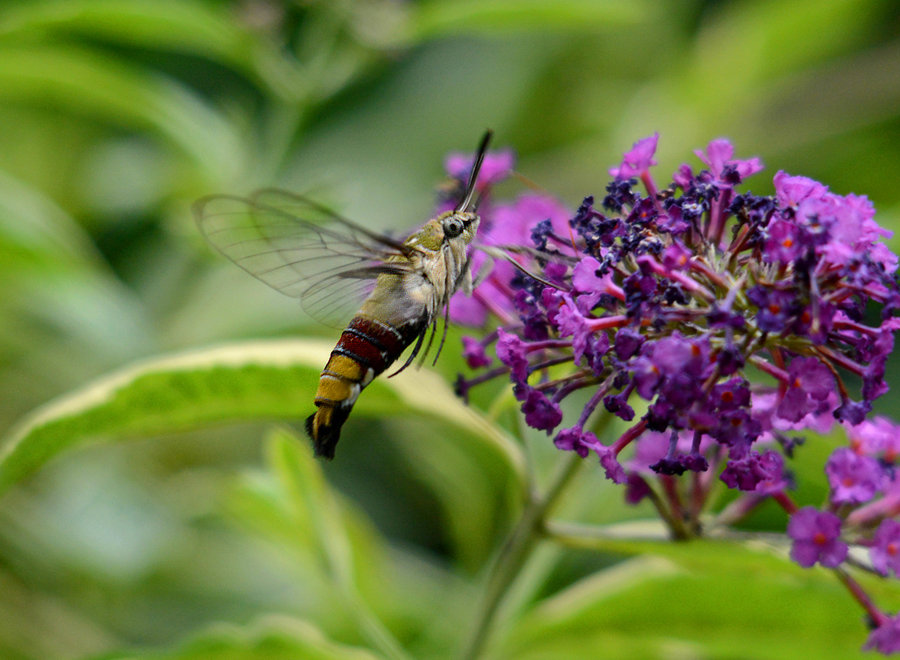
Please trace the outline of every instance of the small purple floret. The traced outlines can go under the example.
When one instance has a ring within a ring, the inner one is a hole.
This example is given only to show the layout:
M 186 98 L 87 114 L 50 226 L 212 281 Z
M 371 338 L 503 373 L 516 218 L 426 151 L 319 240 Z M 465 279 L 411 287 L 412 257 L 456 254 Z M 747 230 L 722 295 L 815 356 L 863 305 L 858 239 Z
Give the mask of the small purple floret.
M 788 524 L 787 533 L 793 540 L 791 551 L 791 558 L 803 567 L 808 568 L 818 563 L 825 567 L 834 568 L 841 564 L 847 556 L 849 549 L 846 543 L 840 540 L 841 520 L 834 514 L 817 510 L 813 507 L 804 507 L 792 515 Z
M 550 432 L 562 422 L 562 413 L 558 405 L 549 399 L 542 392 L 530 387 L 522 404 L 522 410 L 525 416 L 526 423 L 533 428 Z
M 872 563 L 875 569 L 883 575 L 893 573 L 896 577 L 900 577 L 900 521 L 893 519 L 884 519 L 873 536 L 872 543 L 869 550 Z
M 900 614 L 889 618 L 872 632 L 863 648 L 869 650 L 876 650 L 885 655 L 893 654 L 900 651 Z
M 576 427 L 560 430 L 554 440 L 555 447 L 565 451 L 575 451 L 580 457 L 584 458 L 593 450 L 601 446 L 600 443 L 594 434 L 576 426 Z
M 861 504 L 872 499 L 882 486 L 885 477 L 883 468 L 879 462 L 871 457 L 859 455 L 849 448 L 839 448 L 832 453 L 825 466 L 825 470 L 831 489 L 831 501 L 837 504 Z

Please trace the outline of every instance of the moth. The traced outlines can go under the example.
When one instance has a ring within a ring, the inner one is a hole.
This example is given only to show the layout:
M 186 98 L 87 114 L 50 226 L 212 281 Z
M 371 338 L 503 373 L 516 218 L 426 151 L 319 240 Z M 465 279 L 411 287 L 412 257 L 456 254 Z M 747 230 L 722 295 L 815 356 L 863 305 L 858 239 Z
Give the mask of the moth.
M 286 295 L 299 298 L 304 309 L 315 318 L 332 317 L 348 306 L 361 304 L 342 333 L 321 373 L 314 401 L 316 410 L 305 422 L 317 456 L 333 458 L 340 433 L 361 391 L 396 361 L 410 344 L 414 347 L 398 373 L 407 367 L 419 354 L 430 331 L 426 354 L 442 316 L 446 335 L 449 299 L 459 290 L 470 293 L 473 283 L 469 265 L 469 248 L 477 234 L 480 218 L 477 212 L 476 181 L 493 133 L 487 130 L 481 140 L 463 194 L 454 209 L 435 216 L 401 242 L 369 230 L 300 195 L 272 189 L 261 190 L 249 197 L 218 195 L 202 198 L 193 207 L 199 230 L 218 252 L 258 279 Z

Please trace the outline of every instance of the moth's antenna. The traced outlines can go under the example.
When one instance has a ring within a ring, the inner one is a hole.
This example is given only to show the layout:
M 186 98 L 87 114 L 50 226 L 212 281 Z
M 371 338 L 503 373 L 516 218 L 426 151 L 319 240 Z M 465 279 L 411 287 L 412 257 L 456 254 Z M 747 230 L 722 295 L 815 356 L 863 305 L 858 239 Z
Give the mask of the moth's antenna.
M 474 200 L 471 206 L 472 212 L 477 212 L 478 207 L 479 207 L 484 195 L 483 196 L 484 191 L 482 191 Z
M 464 198 L 456 208 L 454 212 L 458 212 L 467 210 L 471 204 L 475 189 L 475 185 L 489 144 L 492 137 L 492 130 L 487 130 L 483 136 L 477 150 L 476 157 L 466 186 Z

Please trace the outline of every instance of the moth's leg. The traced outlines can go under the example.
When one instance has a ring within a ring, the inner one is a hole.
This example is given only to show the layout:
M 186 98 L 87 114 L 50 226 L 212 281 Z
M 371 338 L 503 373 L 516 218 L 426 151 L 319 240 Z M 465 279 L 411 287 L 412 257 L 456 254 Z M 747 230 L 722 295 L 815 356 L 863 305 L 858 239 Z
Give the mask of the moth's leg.
M 493 269 L 495 262 L 494 257 L 490 255 L 486 255 L 487 258 L 483 261 L 479 269 L 474 278 L 474 282 L 470 271 L 467 272 L 468 278 L 468 282 L 470 289 L 466 293 L 470 293 L 472 289 L 480 285 L 490 274 Z

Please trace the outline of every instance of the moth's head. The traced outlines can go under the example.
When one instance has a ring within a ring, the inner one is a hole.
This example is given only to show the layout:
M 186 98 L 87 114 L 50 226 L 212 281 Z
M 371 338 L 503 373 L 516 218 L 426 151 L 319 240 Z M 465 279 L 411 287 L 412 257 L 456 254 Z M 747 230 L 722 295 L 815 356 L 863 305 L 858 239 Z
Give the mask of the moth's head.
M 432 219 L 407 240 L 407 244 L 419 246 L 428 250 L 436 251 L 448 246 L 460 245 L 465 246 L 472 242 L 475 237 L 479 225 L 480 219 L 476 213 L 468 211 L 447 211 Z
M 480 222 L 480 217 L 474 211 L 453 211 L 441 215 L 437 219 L 441 227 L 443 239 L 442 243 L 460 242 L 467 245 L 474 239 Z

